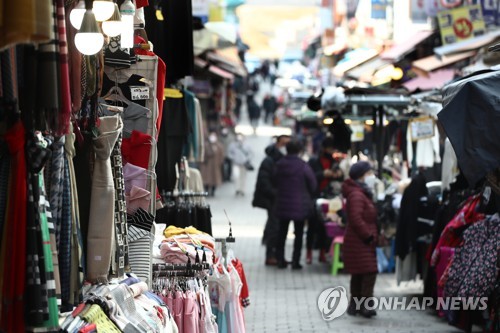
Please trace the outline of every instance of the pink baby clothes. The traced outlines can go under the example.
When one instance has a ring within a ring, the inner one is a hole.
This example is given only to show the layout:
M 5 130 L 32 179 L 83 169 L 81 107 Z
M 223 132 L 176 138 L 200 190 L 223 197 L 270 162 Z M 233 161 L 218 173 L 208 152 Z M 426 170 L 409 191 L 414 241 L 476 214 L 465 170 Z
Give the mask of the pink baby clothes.
M 147 212 L 150 205 L 151 199 L 151 193 L 144 189 L 140 188 L 136 186 L 133 186 L 129 194 L 125 196 L 126 200 L 126 206 L 128 214 L 134 214 L 139 208 L 143 208 Z
M 184 301 L 184 317 L 183 322 L 184 328 L 184 332 L 195 333 L 199 332 L 199 313 L 200 309 L 196 298 L 196 294 L 193 291 L 189 290 L 186 293 Z
M 148 177 L 145 169 L 141 167 L 135 165 L 131 163 L 128 163 L 123 166 L 123 173 L 125 185 L 125 194 L 129 194 L 133 186 L 135 186 L 139 188 L 146 189 Z
M 173 300 L 173 313 L 175 321 L 178 327 L 179 333 L 192 333 L 184 330 L 184 302 L 185 298 L 183 292 L 179 291 L 175 291 L 175 296 Z

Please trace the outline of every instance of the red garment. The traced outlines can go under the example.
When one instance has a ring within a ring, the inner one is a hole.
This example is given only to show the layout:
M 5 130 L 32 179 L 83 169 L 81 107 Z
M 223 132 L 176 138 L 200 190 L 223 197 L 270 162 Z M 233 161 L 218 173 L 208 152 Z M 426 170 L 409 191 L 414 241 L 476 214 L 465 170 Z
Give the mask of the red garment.
M 331 169 L 333 162 L 332 160 L 325 157 L 321 157 L 320 160 L 323 170 Z M 331 179 L 324 177 L 323 178 L 319 185 L 319 192 L 322 192 L 328 185 Z
M 143 168 L 145 169 L 149 169 L 149 163 L 152 144 L 152 138 L 150 135 L 134 130 L 133 130 L 131 134 L 130 138 L 124 138 L 122 141 L 122 154 L 124 161 Z
M 71 112 L 71 96 L 70 85 L 68 47 L 66 31 L 66 22 L 65 18 L 66 14 L 64 4 L 64 0 L 57 0 L 57 25 L 58 31 L 59 53 L 59 84 L 61 95 L 61 108 L 59 112 L 59 133 L 64 135 L 69 133 Z
M 242 286 L 240 296 L 241 305 L 244 307 L 248 307 L 250 305 L 249 290 L 244 270 L 243 265 L 239 259 L 234 259 L 233 261 L 232 259 L 232 264 L 238 273 L 240 277 L 242 284 Z
M 158 62 L 157 85 L 157 89 L 158 111 L 158 117 L 156 125 L 157 129 L 157 139 L 160 131 L 163 109 L 164 92 L 166 76 L 166 65 L 164 61 L 158 56 Z M 136 54 L 140 55 L 157 56 L 154 52 L 148 50 L 144 50 L 139 48 L 134 49 Z M 135 44 L 142 44 L 147 42 L 141 37 L 136 35 L 135 40 Z
M 135 3 L 137 9 L 144 7 L 149 6 L 149 4 L 148 0 L 136 0 Z
M 372 199 L 367 196 L 361 186 L 350 178 L 343 182 L 342 193 L 347 202 L 347 216 L 348 220 L 342 248 L 343 252 L 343 259 L 346 271 L 351 274 L 359 274 L 374 273 L 378 272 L 376 253 L 377 231 L 377 212 Z M 373 237 L 373 242 L 369 244 L 364 243 L 371 237 Z
M 469 226 L 474 223 L 485 219 L 485 215 L 476 211 L 477 206 L 480 202 L 480 194 L 469 198 L 460 210 L 447 225 L 441 234 L 440 238 L 435 248 L 430 261 L 432 266 L 436 266 L 439 261 L 441 248 L 445 246 L 455 248 L 461 244 L 462 240 L 462 232 Z
M 152 145 L 153 145 L 152 137 L 150 135 L 143 133 L 139 131 L 133 130 L 131 134 L 130 138 L 123 138 L 122 143 L 122 155 L 124 164 L 129 163 L 143 168 L 149 171 L 149 163 Z M 156 189 L 156 199 L 161 201 L 161 197 L 159 193 L 158 189 Z
M 24 298 L 26 278 L 26 233 L 27 211 L 27 171 L 25 149 L 26 136 L 24 127 L 20 120 L 13 127 L 8 130 L 4 137 L 7 144 L 11 158 L 11 171 L 8 205 L 7 209 L 5 235 L 10 235 L 4 239 L 6 240 L 5 249 L 9 252 L 5 254 L 2 270 L 4 274 L 3 278 L 2 307 L 2 313 L 0 325 L 0 331 L 12 333 L 20 332 L 25 333 L 24 321 Z

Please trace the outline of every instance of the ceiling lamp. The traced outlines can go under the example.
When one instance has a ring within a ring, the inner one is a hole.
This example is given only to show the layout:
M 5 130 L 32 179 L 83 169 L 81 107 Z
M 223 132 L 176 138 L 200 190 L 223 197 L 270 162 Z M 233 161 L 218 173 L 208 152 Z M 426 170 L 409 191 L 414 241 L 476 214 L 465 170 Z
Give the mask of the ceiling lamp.
M 111 37 L 115 37 L 119 35 L 122 31 L 123 26 L 119 9 L 117 4 L 115 2 L 114 5 L 114 12 L 110 19 L 102 23 L 102 27 L 103 31 L 107 36 Z
M 75 44 L 79 52 L 85 55 L 93 55 L 97 53 L 102 49 L 104 41 L 104 36 L 100 31 L 94 14 L 92 10 L 88 9 L 85 13 L 83 19 L 80 31 L 75 35 Z
M 110 19 L 114 12 L 114 2 L 111 0 L 96 0 L 94 1 L 93 2 L 93 11 L 95 15 L 97 21 L 102 22 L 107 20 Z
M 134 44 L 134 19 L 136 7 L 131 0 L 125 0 L 120 7 L 120 11 L 123 23 L 121 37 L 121 48 L 133 48 Z
M 69 16 L 71 24 L 75 29 L 80 30 L 81 25 L 82 23 L 83 17 L 86 11 L 85 5 L 85 1 L 84 0 L 80 0 L 77 4 L 71 11 Z

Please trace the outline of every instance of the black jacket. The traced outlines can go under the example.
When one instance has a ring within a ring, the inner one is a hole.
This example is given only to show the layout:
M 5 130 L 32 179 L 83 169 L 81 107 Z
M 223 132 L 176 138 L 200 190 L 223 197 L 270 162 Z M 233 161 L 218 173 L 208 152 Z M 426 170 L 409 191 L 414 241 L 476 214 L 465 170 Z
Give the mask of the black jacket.
M 270 210 L 273 206 L 276 195 L 276 189 L 273 184 L 272 179 L 275 165 L 277 161 L 281 159 L 284 155 L 278 150 L 274 144 L 267 147 L 265 151 L 267 155 L 261 163 L 259 167 L 253 200 L 252 201 L 252 206 Z

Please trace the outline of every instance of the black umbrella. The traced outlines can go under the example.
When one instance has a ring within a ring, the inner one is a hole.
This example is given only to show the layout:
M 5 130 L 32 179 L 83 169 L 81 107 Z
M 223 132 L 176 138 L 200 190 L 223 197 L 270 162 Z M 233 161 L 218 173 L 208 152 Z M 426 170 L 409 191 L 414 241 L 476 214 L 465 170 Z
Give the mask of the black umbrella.
M 476 186 L 487 174 L 500 166 L 500 71 L 491 71 L 474 74 L 450 84 L 443 89 L 443 108 L 437 116 L 451 142 L 456 153 L 459 165 L 470 186 Z

